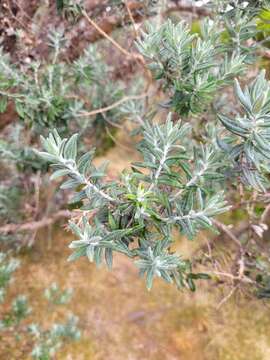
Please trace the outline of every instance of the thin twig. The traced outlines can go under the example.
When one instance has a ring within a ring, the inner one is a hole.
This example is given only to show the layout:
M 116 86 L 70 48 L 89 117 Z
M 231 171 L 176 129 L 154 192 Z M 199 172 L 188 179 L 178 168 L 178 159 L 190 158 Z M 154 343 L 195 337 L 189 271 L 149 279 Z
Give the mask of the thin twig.
M 188 12 L 193 14 L 191 15 L 202 16 L 207 16 L 211 17 L 211 12 L 207 9 L 203 7 L 197 7 L 190 5 L 177 4 L 177 5 L 169 7 L 170 8 L 166 9 L 165 14 L 167 14 L 167 15 L 173 12 Z
M 223 231 L 231 240 L 241 248 L 242 248 L 242 244 L 241 243 L 235 235 L 230 230 L 225 224 L 221 223 L 217 220 L 216 219 L 212 219 L 212 221 L 216 227 Z
M 123 149 L 128 152 L 132 152 L 133 151 L 130 147 L 126 146 L 118 141 L 111 133 L 108 127 L 106 125 L 105 130 L 106 128 L 106 132 L 110 138 L 111 138 L 114 143 Z
M 238 276 L 235 278 L 238 279 L 238 280 L 243 278 L 244 276 L 245 267 L 244 254 L 244 250 L 242 245 L 238 238 L 234 235 L 226 225 L 214 219 L 213 218 L 213 223 L 229 237 L 239 248 L 239 253 L 240 253 L 238 261 L 238 267 L 239 265 L 238 272 Z
M 215 308 L 220 309 L 222 305 L 223 305 L 229 300 L 236 290 L 238 288 L 239 284 L 235 286 L 231 289 L 231 290 L 220 302 L 217 306 L 217 307 Z
M 139 37 L 139 34 L 136 28 L 136 26 L 134 18 L 131 11 L 129 7 L 128 1 L 126 0 L 125 1 L 125 5 L 130 19 L 133 27 L 135 36 L 136 38 Z
M 253 284 L 254 282 L 253 280 L 245 276 L 241 277 L 238 275 L 239 276 L 232 275 L 234 274 L 224 272 L 216 271 L 203 271 L 207 274 L 211 276 L 212 275 L 220 276 L 228 278 L 232 280 L 233 281 L 239 281 L 244 283 Z
M 87 11 L 83 11 L 82 14 L 86 19 L 98 32 L 115 46 L 119 51 L 123 53 L 126 57 L 131 58 L 138 59 L 136 60 L 140 61 L 143 65 L 145 62 L 143 58 L 140 54 L 131 53 L 123 48 L 123 47 L 110 36 L 93 20 L 90 18 L 86 12 Z
M 103 115 L 103 116 L 106 122 L 113 127 L 117 128 L 122 130 L 123 129 L 123 125 L 121 125 L 117 123 L 110 120 L 104 112 Z
M 149 94 L 147 93 L 145 93 L 140 95 L 136 95 L 126 96 L 124 97 L 118 101 L 106 107 L 105 107 L 88 112 L 83 112 L 78 115 L 78 117 L 83 117 L 96 115 L 97 114 L 106 112 L 113 109 L 117 107 L 123 103 L 132 100 L 137 100 L 142 99 L 148 96 Z

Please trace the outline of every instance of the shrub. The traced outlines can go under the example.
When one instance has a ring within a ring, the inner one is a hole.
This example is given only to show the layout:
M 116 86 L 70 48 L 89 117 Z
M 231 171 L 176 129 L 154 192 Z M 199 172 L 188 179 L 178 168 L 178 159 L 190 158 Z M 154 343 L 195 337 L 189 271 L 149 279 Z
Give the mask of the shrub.
M 42 138 L 42 144 L 45 151 L 39 154 L 53 165 L 52 179 L 63 176 L 69 177 L 60 187 L 75 191 L 73 201 L 81 203 L 82 216 L 77 223 L 70 221 L 70 227 L 78 239 L 69 245 L 73 251 L 70 260 L 85 256 L 98 265 L 104 260 L 112 268 L 113 253 L 119 252 L 135 260 L 141 276 L 146 275 L 147 289 L 151 288 L 154 277 L 158 276 L 168 282 L 175 282 L 179 288 L 187 286 L 193 291 L 195 287 L 194 280 L 208 278 L 209 271 L 198 273 L 191 269 L 195 259 L 184 259 L 173 251 L 173 233 L 174 227 L 190 239 L 194 238 L 199 230 L 220 228 L 237 244 L 236 270 L 234 274 L 224 274 L 238 282 L 248 284 L 262 296 L 267 296 L 268 266 L 265 259 L 261 261 L 260 247 L 253 237 L 261 237 L 266 228 L 265 216 L 268 211 L 267 203 L 269 148 L 268 144 L 269 92 L 270 87 L 263 70 L 248 87 L 242 88 L 238 80 L 234 80 L 235 96 L 243 111 L 238 114 L 238 106 L 230 100 L 229 115 L 220 112 L 226 106 L 217 107 L 216 94 L 224 87 L 231 85 L 234 77 L 243 75 L 255 58 L 258 46 L 254 39 L 257 33 L 256 17 L 264 4 L 260 2 L 225 2 L 212 2 L 217 17 L 202 22 L 199 34 L 192 34 L 188 25 L 183 22 L 174 24 L 170 19 L 159 27 L 149 26 L 137 43 L 139 50 L 146 58 L 149 67 L 169 98 L 163 106 L 186 118 L 181 122 L 171 113 L 164 124 L 156 122 L 150 115 L 141 127 L 142 141 L 137 145 L 144 161 L 132 164 L 131 171 L 124 172 L 118 182 L 104 181 L 104 167 L 96 168 L 92 163 L 94 151 L 77 157 L 77 134 L 68 139 L 62 139 L 55 130 L 47 139 Z M 214 219 L 222 213 L 233 208 L 242 208 L 249 222 L 248 229 L 240 236 L 235 236 L 227 226 Z M 200 121 L 199 114 L 207 110 L 212 103 L 212 116 L 204 115 L 208 122 L 206 126 Z M 266 208 L 263 216 L 252 206 L 252 202 Z M 197 133 L 195 137 L 191 130 L 195 125 Z M 258 274 L 258 261 L 261 265 Z
M 43 134 L 41 141 L 44 151 L 31 152 L 30 173 L 47 172 L 47 163 L 53 163 L 52 181 L 64 175 L 67 179 L 60 188 L 74 193 L 71 208 L 76 207 L 80 215 L 70 221 L 70 228 L 78 238 L 69 245 L 73 251 L 70 260 L 85 256 L 98 265 L 105 261 L 108 267 L 112 267 L 114 254 L 119 252 L 134 260 L 140 274 L 146 277 L 147 289 L 151 288 L 155 277 L 195 291 L 195 280 L 222 277 L 231 280 L 235 288 L 246 286 L 260 297 L 269 297 L 269 263 L 264 234 L 267 228 L 267 217 L 269 213 L 269 140 L 270 88 L 265 71 L 257 71 L 256 67 L 266 50 L 269 15 L 270 11 L 268 1 L 228 1 L 212 0 L 202 10 L 209 16 L 195 25 L 172 17 L 165 20 L 165 14 L 171 10 L 164 1 L 139 2 L 142 6 L 135 15 L 152 17 L 138 32 L 132 13 L 128 12 L 130 22 L 138 36 L 135 43 L 140 55 L 133 49 L 127 50 L 105 32 L 88 15 L 82 1 L 56 1 L 58 12 L 74 24 L 82 18 L 106 38 L 108 44 L 116 49 L 130 61 L 143 68 L 143 76 L 135 76 L 125 82 L 117 80 L 112 76 L 110 67 L 93 46 L 87 48 L 82 56 L 69 62 L 65 61 L 65 35 L 60 29 L 50 31 L 49 40 L 52 51 L 44 62 L 34 61 L 21 67 L 13 64 L 9 56 L 2 51 L 0 55 L 0 77 L 1 111 L 5 112 L 10 100 L 14 103 L 25 130 L 32 126 L 31 145 L 37 143 L 36 133 Z M 142 161 L 131 164 L 131 169 L 124 171 L 117 181 L 109 181 L 106 177 L 106 165 L 96 167 L 94 163 L 95 149 L 85 152 L 86 129 L 92 126 L 99 138 L 98 127 L 107 124 L 120 126 L 124 119 L 131 120 L 139 139 L 138 148 Z M 232 241 L 231 272 L 224 270 L 216 257 L 217 267 L 205 256 L 191 256 L 188 260 L 175 251 L 175 229 L 189 239 L 198 238 L 201 231 L 206 230 L 210 243 L 213 236 L 208 230 L 221 231 Z M 3 141 L 1 148 L 2 153 L 17 164 L 25 161 L 25 151 Z M 125 1 L 113 1 L 109 3 L 122 14 L 127 5 Z M 236 215 L 240 218 L 239 224 L 227 225 Z M 194 2 L 192 10 L 199 12 L 201 4 Z M 2 196 L 3 208 L 8 206 L 8 197 Z M 82 141 L 77 145 L 78 134 L 69 134 L 78 131 Z M 9 222 L 11 212 L 4 210 Z M 20 166 L 25 175 L 27 166 Z M 44 160 L 36 161 L 38 155 Z

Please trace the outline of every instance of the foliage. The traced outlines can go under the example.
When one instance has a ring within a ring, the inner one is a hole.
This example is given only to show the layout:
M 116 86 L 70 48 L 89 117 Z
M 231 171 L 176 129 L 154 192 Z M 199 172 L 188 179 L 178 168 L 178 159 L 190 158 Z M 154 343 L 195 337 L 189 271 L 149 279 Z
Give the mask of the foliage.
M 237 99 L 240 103 L 243 110 L 243 115 L 237 115 L 234 120 L 228 116 L 219 114 L 219 119 L 228 131 L 237 136 L 227 136 L 221 145 L 232 161 L 245 182 L 246 182 L 258 191 L 265 191 L 269 186 L 267 175 L 269 172 L 269 148 L 268 144 L 270 136 L 269 127 L 270 99 L 270 87 L 269 83 L 265 78 L 265 73 L 263 70 L 258 77 L 243 91 L 236 79 L 235 84 L 235 90 Z
M 56 352 L 62 347 L 65 342 L 80 339 L 80 331 L 78 328 L 78 318 L 72 314 L 68 316 L 66 322 L 60 323 L 53 323 L 50 328 L 44 327 L 40 324 L 33 323 L 29 324 L 29 321 L 33 312 L 29 304 L 26 296 L 19 294 L 13 299 L 9 310 L 1 308 L 0 334 L 3 342 L 8 333 L 11 333 L 15 340 L 27 345 L 29 352 L 29 346 L 32 347 L 31 355 L 33 359 L 37 359 L 41 360 L 52 359 Z M 13 278 L 13 274 L 19 265 L 18 261 L 7 256 L 8 255 L 0 252 L 0 277 L 1 303 L 7 302 L 7 297 L 6 290 Z M 67 304 L 71 299 L 72 293 L 71 289 L 62 290 L 54 282 L 49 288 L 45 290 L 44 295 L 50 306 L 59 306 Z
M 155 277 L 195 291 L 195 280 L 205 279 L 215 272 L 225 275 L 213 260 L 203 273 L 198 263 L 204 265 L 205 256 L 185 258 L 175 251 L 175 230 L 189 239 L 197 238 L 201 231 L 206 230 L 210 243 L 218 226 L 232 241 L 232 273 L 226 276 L 237 284 L 249 285 L 259 297 L 269 297 L 269 257 L 263 240 L 269 208 L 269 140 L 270 88 L 264 70 L 254 80 L 249 70 L 264 52 L 268 41 L 269 3 L 261 0 L 209 1 L 204 5 L 200 2 L 192 2 L 192 15 L 209 14 L 195 24 L 186 20 L 177 21 L 169 15 L 172 3 L 177 7 L 178 1 L 139 1 L 135 10 L 124 1 L 113 0 L 100 5 L 97 14 L 104 9 L 122 19 L 120 26 L 132 25 L 132 33 L 139 33 L 135 47 L 128 47 L 120 29 L 115 36 L 104 32 L 95 21 L 95 11 L 88 15 L 83 1 L 71 0 L 56 0 L 56 5 L 63 27 L 51 28 L 48 34 L 49 55 L 15 63 L 11 55 L 0 49 L 0 112 L 6 114 L 13 105 L 21 124 L 11 124 L 3 134 L 0 145 L 3 184 L 0 188 L 0 201 L 1 225 L 17 224 L 29 218 L 25 211 L 16 211 L 23 203 L 35 220 L 41 218 L 40 213 L 48 214 L 55 206 L 48 204 L 40 210 L 40 197 L 47 195 L 46 175 L 48 163 L 52 163 L 51 181 L 67 178 L 61 185 L 65 195 L 72 190 L 70 209 L 77 209 L 69 225 L 77 239 L 70 244 L 72 251 L 69 260 L 85 257 L 99 265 L 105 262 L 112 269 L 115 253 L 122 253 L 132 260 L 146 280 L 147 288 L 151 288 Z M 106 148 L 107 132 L 115 140 L 108 127 L 123 129 L 123 119 L 131 120 L 133 133 L 139 138 L 138 149 L 141 161 L 134 163 L 114 181 L 107 179 L 106 164 L 96 167 L 94 157 Z M 67 53 L 68 31 L 73 26 L 86 26 L 87 22 L 108 39 L 86 47 L 78 58 Z M 32 333 L 39 343 L 32 356 L 46 358 L 58 349 L 62 335 L 77 322 L 72 319 L 67 328 L 60 325 L 48 330 L 33 325 Z M 19 297 L 11 307 L 4 320 L 8 326 L 21 317 L 19 324 L 28 315 L 26 298 Z M 62 293 L 54 283 L 44 294 L 53 305 L 64 303 L 72 295 L 69 291 Z M 247 228 L 242 232 L 225 225 L 227 219 L 233 219 L 238 210 Z M 124 66 L 131 67 L 136 75 L 129 77 L 125 72 Z M 64 196 L 58 195 L 56 202 L 62 206 L 66 202 Z M 40 151 L 37 134 L 42 134 L 41 141 L 44 151 Z M 42 191 L 37 183 L 41 176 L 44 180 Z M 142 23 L 138 31 L 137 16 Z M 128 98 L 136 93 L 135 101 Z M 145 16 L 149 18 L 148 24 L 144 23 Z M 231 91 L 234 82 L 235 97 Z M 31 211 L 33 200 L 36 207 Z M 118 50 L 122 57 L 117 59 Z M 16 34 L 19 40 L 22 32 Z M 78 135 L 82 140 L 77 144 Z
M 12 279 L 12 275 L 18 267 L 19 266 L 19 262 L 17 260 L 13 259 L 7 259 L 7 255 L 3 253 L 0 253 L 0 300 L 2 304 L 5 298 L 6 290 Z
M 209 278 L 206 273 L 193 273 L 194 259 L 184 259 L 173 251 L 174 228 L 191 240 L 203 229 L 215 229 L 216 222 L 213 218 L 231 208 L 238 200 L 234 189 L 241 189 L 240 207 L 245 200 L 248 204 L 255 193 L 260 203 L 267 202 L 266 192 L 269 187 L 268 180 L 268 141 L 269 85 L 263 72 L 243 91 L 236 77 L 242 75 L 250 63 L 255 62 L 258 45 L 254 40 L 259 32 L 256 22 L 264 4 L 259 2 L 222 2 L 216 1 L 209 3 L 217 17 L 213 19 L 206 18 L 201 22 L 199 34 L 194 34 L 188 24 L 183 21 L 176 24 L 170 19 L 159 27 L 148 24 L 147 30 L 137 41 L 137 46 L 142 55 L 147 59 L 149 67 L 169 100 L 161 106 L 183 116 L 190 122 L 181 123 L 175 115 L 170 114 L 165 123 L 155 121 L 151 113 L 140 123 L 141 127 L 139 131 L 143 138 L 137 146 L 143 160 L 131 165 L 131 171 L 124 171 L 119 181 L 106 181 L 105 165 L 97 168 L 93 165 L 94 151 L 78 156 L 77 135 L 63 140 L 55 129 L 47 138 L 41 137 L 44 151 L 39 153 L 44 160 L 51 162 L 54 170 L 51 180 L 66 176 L 67 180 L 61 185 L 61 189 L 72 189 L 74 193 L 73 199 L 83 214 L 70 222 L 70 227 L 78 239 L 69 245 L 73 251 L 68 260 L 73 260 L 83 256 L 99 265 L 105 261 L 108 267 L 112 267 L 114 254 L 119 251 L 134 260 L 141 276 L 145 276 L 148 290 L 152 287 L 153 279 L 158 276 L 167 282 L 174 282 L 180 288 L 187 286 L 194 291 L 196 279 Z M 256 263 L 246 258 L 244 246 L 251 241 L 246 234 L 238 239 L 225 227 L 227 233 L 239 247 L 240 255 L 239 266 L 235 278 L 259 288 L 260 297 L 267 289 L 267 266 L 259 275 L 256 270 L 259 248 L 251 250 Z M 203 128 L 204 123 L 195 124 L 192 115 L 197 114 L 197 118 L 207 109 L 216 104 L 215 97 L 219 90 L 232 84 L 235 78 L 235 94 L 244 112 L 238 114 L 238 105 L 223 106 L 229 110 L 229 116 L 221 112 L 209 116 L 209 123 Z M 261 218 L 247 207 L 251 231 L 260 237 L 267 227 Z M 226 198 L 222 190 L 226 189 Z
M 133 172 L 123 172 L 122 182 L 104 183 L 104 167 L 96 168 L 92 162 L 94 151 L 77 158 L 77 135 L 73 135 L 69 140 L 61 138 L 55 130 L 47 139 L 42 138 L 42 142 L 46 152 L 39 153 L 43 158 L 53 163 L 54 172 L 51 179 L 66 175 L 70 178 L 62 184 L 61 188 L 75 190 L 74 202 L 82 201 L 82 210 L 87 211 L 89 215 L 83 218 L 81 224 L 70 222 L 70 227 L 79 239 L 71 243 L 70 247 L 75 250 L 69 260 L 83 256 L 87 256 L 89 260 L 100 264 L 104 255 L 107 265 L 111 268 L 114 252 L 120 252 L 125 254 L 129 257 L 138 259 L 136 263 L 140 270 L 140 275 L 147 275 L 147 288 L 151 287 L 154 275 L 158 276 L 169 282 L 175 281 L 179 287 L 184 286 L 192 276 L 190 263 L 175 255 L 170 249 L 172 242 L 172 230 L 174 226 L 190 238 L 194 237 L 200 228 L 212 228 L 211 218 L 227 209 L 223 196 L 221 192 L 215 194 L 207 189 L 208 185 L 214 180 L 221 178 L 220 172 L 220 161 L 212 149 L 207 149 L 202 146 L 198 149 L 187 149 L 181 145 L 181 141 L 190 130 L 187 124 L 173 124 L 169 116 L 164 125 L 146 123 L 143 129 L 143 139 L 140 144 L 139 149 L 145 161 L 133 164 Z M 138 168 L 145 168 L 146 172 L 142 173 Z M 188 160 L 193 156 L 192 167 Z
M 9 131 L 0 139 L 0 162 L 3 169 L 0 174 L 2 184 L 0 188 L 0 209 L 1 217 L 0 224 L 16 223 L 27 219 L 27 214 L 22 207 L 23 203 L 32 203 L 34 190 L 32 185 L 40 173 L 45 174 L 48 168 L 48 163 L 36 155 L 31 146 L 35 142 L 37 133 L 47 133 L 49 128 L 56 126 L 60 133 L 66 134 L 75 129 L 79 130 L 81 134 L 85 134 L 98 144 L 100 153 L 110 146 L 112 142 L 105 129 L 110 129 L 114 132 L 117 124 L 121 122 L 123 117 L 131 116 L 136 111 L 135 102 L 130 102 L 128 107 L 122 108 L 114 108 L 106 113 L 98 113 L 94 116 L 87 116 L 88 108 L 91 103 L 91 110 L 110 105 L 122 97 L 125 86 L 121 81 L 111 81 L 111 68 L 105 61 L 98 46 L 92 45 L 86 48 L 81 56 L 72 62 L 66 62 L 64 57 L 65 41 L 63 29 L 49 32 L 49 43 L 52 50 L 47 60 L 41 61 L 37 60 L 22 65 L 14 64 L 9 55 L 2 50 L 0 52 L 0 113 L 8 113 L 10 104 L 14 105 L 21 122 L 14 121 L 9 127 Z M 14 236 L 0 232 L 0 239 L 18 244 L 22 242 L 22 233 Z
M 9 56 L 0 48 L 0 112 L 5 112 L 9 99 L 14 102 L 18 116 L 24 121 L 27 126 L 32 126 L 37 133 L 44 132 L 47 127 L 57 126 L 60 132 L 66 132 L 72 124 L 82 131 L 99 123 L 107 124 L 105 116 L 98 114 L 94 117 L 90 118 L 86 115 L 89 103 L 91 103 L 91 109 L 107 106 L 120 99 L 123 94 L 124 86 L 120 81 L 112 83 L 110 77 L 110 68 L 105 62 L 97 47 L 93 45 L 89 46 L 79 58 L 70 63 L 63 60 L 66 40 L 62 29 L 53 29 L 49 34 L 49 45 L 52 50 L 48 61 L 33 61 L 20 68 L 12 63 Z M 110 123 L 117 122 L 121 112 L 113 110 L 107 114 L 110 118 Z M 91 89 L 91 97 L 87 96 Z
M 59 305 L 68 303 L 71 299 L 72 298 L 73 290 L 69 288 L 70 289 L 61 290 L 57 284 L 53 282 L 49 288 L 45 289 L 44 294 L 45 298 L 52 304 L 55 305 Z
M 221 45 L 221 38 L 223 29 L 218 26 L 218 23 L 205 19 L 201 26 L 201 37 L 192 33 L 188 25 L 183 21 L 174 25 L 170 19 L 158 29 L 152 26 L 148 26 L 148 31 L 143 33 L 141 40 L 138 40 L 138 47 L 140 51 L 149 61 L 149 67 L 154 73 L 156 79 L 162 79 L 164 83 L 164 87 L 171 93 L 171 98 L 167 105 L 171 107 L 178 113 L 182 115 L 188 115 L 189 112 L 195 113 L 203 111 L 213 98 L 218 89 L 229 84 L 233 77 L 242 73 L 244 69 L 245 55 L 228 46 Z
M 51 329 L 45 330 L 36 324 L 32 324 L 28 327 L 30 334 L 35 338 L 35 344 L 31 354 L 34 359 L 43 360 L 47 359 L 51 359 L 55 354 L 62 346 L 64 342 L 78 340 L 80 337 L 80 332 L 77 327 L 78 318 L 73 315 L 70 315 L 64 324 L 54 323 Z

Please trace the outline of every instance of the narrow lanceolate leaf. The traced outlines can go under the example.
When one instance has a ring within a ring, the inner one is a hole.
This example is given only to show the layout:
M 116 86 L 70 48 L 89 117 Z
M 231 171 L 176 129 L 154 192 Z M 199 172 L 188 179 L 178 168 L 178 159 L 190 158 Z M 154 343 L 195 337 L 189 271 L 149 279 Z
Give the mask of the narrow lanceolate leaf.
M 71 221 L 69 221 L 69 227 L 76 236 L 81 237 L 82 233 L 80 227 L 78 225 Z
M 72 261 L 76 260 L 81 257 L 86 255 L 86 248 L 78 248 L 77 250 L 68 257 L 68 261 Z
M 56 171 L 51 175 L 50 179 L 53 180 L 58 179 L 56 178 L 61 177 L 69 174 L 70 172 L 70 170 L 68 169 L 60 169 Z
M 246 137 L 250 133 L 248 128 L 240 125 L 239 122 L 234 121 L 228 117 L 224 115 L 218 114 L 218 117 L 219 119 L 225 127 L 228 130 L 233 133 L 242 137 Z
M 79 185 L 81 185 L 81 182 L 77 180 L 73 179 L 70 179 L 61 184 L 60 189 L 73 189 L 77 187 Z
M 64 150 L 64 154 L 65 158 L 69 159 L 76 160 L 77 154 L 77 142 L 78 134 L 74 134 L 67 142 L 65 145 Z
M 267 155 L 267 152 L 269 157 L 270 155 L 270 144 L 269 140 L 267 140 L 259 133 L 254 132 L 253 135 L 255 143 L 257 143 L 257 147 L 261 148 Z
M 248 94 L 245 95 L 242 90 L 239 83 L 236 78 L 235 83 L 235 89 L 236 95 L 246 111 L 247 112 L 252 113 L 252 105 L 249 97 Z
M 109 269 L 112 269 L 113 263 L 113 253 L 112 249 L 106 248 L 105 251 L 105 257 L 106 263 Z
M 38 152 L 38 155 L 44 159 L 44 160 L 49 162 L 50 163 L 56 163 L 57 161 L 57 157 L 54 155 L 52 155 L 46 152 Z
M 78 163 L 78 171 L 83 174 L 86 174 L 89 169 L 89 166 L 91 166 L 91 162 L 94 155 L 95 150 L 92 150 L 92 151 L 85 154 L 79 158 Z

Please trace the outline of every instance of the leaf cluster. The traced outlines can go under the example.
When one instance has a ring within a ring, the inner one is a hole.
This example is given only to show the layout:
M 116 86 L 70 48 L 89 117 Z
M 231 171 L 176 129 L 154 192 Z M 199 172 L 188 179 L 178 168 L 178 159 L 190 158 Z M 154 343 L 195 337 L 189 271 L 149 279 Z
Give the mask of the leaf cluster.
M 52 180 L 65 175 L 68 179 L 60 186 L 76 191 L 72 201 L 80 202 L 84 215 L 78 223 L 71 221 L 70 226 L 78 240 L 72 242 L 70 246 L 74 251 L 70 258 L 72 260 L 85 256 L 98 265 L 105 259 L 107 266 L 112 267 L 113 253 L 120 252 L 135 260 L 135 264 L 139 267 L 141 275 L 146 275 L 148 289 L 151 285 L 155 275 L 169 282 L 175 282 L 179 287 L 190 286 L 188 280 L 192 274 L 190 261 L 182 259 L 170 249 L 173 242 L 172 232 L 174 227 L 190 238 L 194 237 L 200 229 L 213 228 L 211 217 L 228 210 L 221 191 L 215 193 L 209 189 L 209 184 L 222 177 L 219 172 L 221 166 L 219 157 L 212 149 L 200 148 L 189 151 L 181 143 L 189 131 L 189 125 L 178 123 L 174 124 L 169 116 L 165 124 L 146 123 L 142 131 L 143 138 L 138 148 L 144 158 L 142 162 L 134 163 L 131 172 L 125 171 L 120 182 L 108 182 L 105 178 L 104 167 L 96 168 L 92 162 L 94 151 L 77 157 L 77 135 L 73 135 L 69 140 L 61 138 L 55 130 L 47 139 L 41 138 L 45 152 L 38 153 L 46 160 L 52 162 L 53 171 Z
M 235 84 L 235 94 L 243 112 L 234 118 L 227 115 L 219 114 L 219 119 L 225 128 L 229 131 L 231 135 L 223 139 L 220 143 L 221 146 L 234 163 L 243 180 L 258 191 L 265 191 L 269 186 L 269 182 L 267 178 L 269 171 L 269 163 L 270 157 L 269 153 L 270 127 L 269 121 L 270 117 L 270 87 L 269 83 L 265 78 L 265 73 L 263 70 L 256 79 L 249 85 L 242 89 L 236 79 Z
M 170 99 L 167 105 L 171 107 L 177 112 L 182 115 L 187 115 L 191 112 L 196 113 L 203 111 L 208 104 L 212 101 L 217 90 L 229 84 L 233 77 L 239 74 L 244 70 L 245 56 L 241 53 L 235 51 L 229 46 L 222 43 L 222 36 L 223 30 L 218 21 L 214 22 L 206 18 L 201 25 L 201 36 L 192 33 L 190 27 L 183 20 L 176 25 L 169 19 L 159 28 L 149 25 L 147 31 L 142 33 L 142 38 L 136 42 L 140 51 L 148 60 L 150 69 L 152 70 L 156 78 L 162 80 L 170 95 Z
M 28 126 L 32 126 L 36 132 L 43 132 L 45 128 L 57 127 L 62 132 L 67 131 L 71 123 L 82 130 L 92 126 L 96 119 L 85 116 L 77 117 L 87 111 L 90 103 L 92 109 L 107 106 L 120 99 L 123 94 L 123 84 L 119 81 L 112 84 L 110 80 L 110 69 L 94 45 L 88 47 L 80 57 L 72 62 L 65 62 L 63 58 L 66 40 L 62 29 L 54 30 L 48 34 L 48 43 L 52 50 L 47 61 L 33 61 L 20 67 L 12 62 L 8 54 L 4 53 L 3 49 L 0 50 L 0 112 L 5 113 L 9 101 L 13 101 L 18 115 Z M 109 115 L 112 123 L 118 120 L 119 114 L 115 111 L 111 111 Z M 106 120 L 102 116 L 96 115 L 103 120 L 103 125 Z M 91 89 L 91 96 L 89 100 L 89 89 Z

